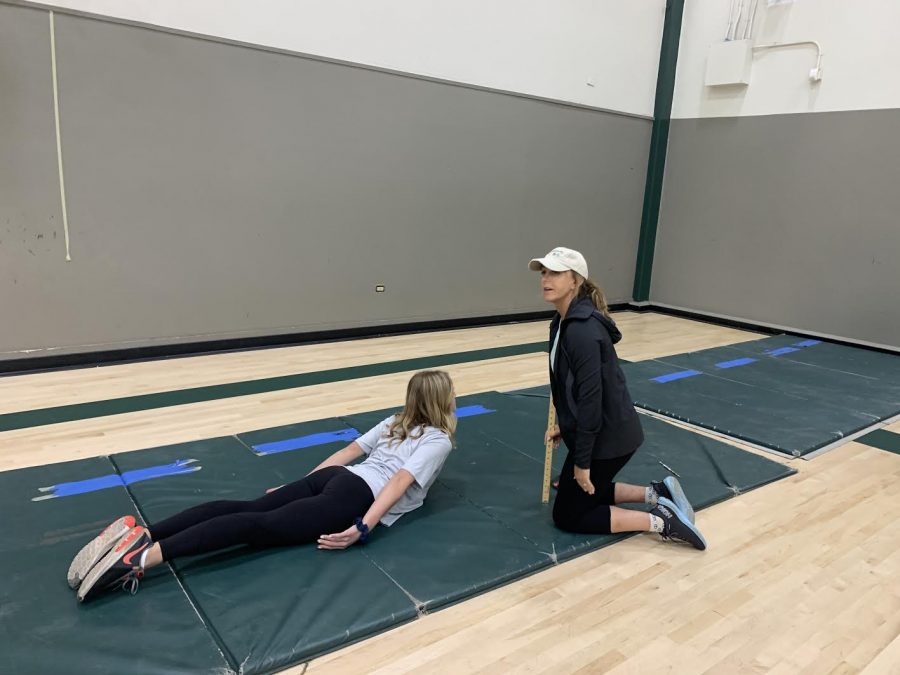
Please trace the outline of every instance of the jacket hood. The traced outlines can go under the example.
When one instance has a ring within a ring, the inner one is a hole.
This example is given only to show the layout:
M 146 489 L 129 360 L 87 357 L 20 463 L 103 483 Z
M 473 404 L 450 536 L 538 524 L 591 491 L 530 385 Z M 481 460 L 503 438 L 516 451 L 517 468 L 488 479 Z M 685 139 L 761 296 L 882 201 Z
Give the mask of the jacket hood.
M 587 298 L 582 298 L 571 304 L 566 314 L 565 321 L 576 320 L 586 320 L 593 317 L 600 321 L 606 329 L 610 336 L 612 343 L 616 344 L 622 339 L 622 335 L 613 319 L 606 316 L 596 309 L 591 301 Z

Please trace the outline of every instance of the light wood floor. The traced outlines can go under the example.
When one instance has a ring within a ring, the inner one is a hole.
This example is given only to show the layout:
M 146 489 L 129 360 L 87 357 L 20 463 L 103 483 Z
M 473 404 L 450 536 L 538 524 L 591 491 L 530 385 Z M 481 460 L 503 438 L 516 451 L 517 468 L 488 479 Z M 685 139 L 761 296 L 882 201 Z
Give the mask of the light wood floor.
M 294 673 L 602 673 L 900 673 L 900 456 L 852 442 L 811 461 L 792 461 L 799 474 L 698 513 L 698 523 L 711 545 L 705 554 L 642 535 L 581 557 L 290 670 Z M 545 322 L 198 357 L 0 378 L 0 413 L 540 340 L 546 338 Z M 0 433 L 0 471 L 145 448 L 400 404 L 409 373 L 391 375 Z M 625 313 L 616 315 L 625 337 L 618 350 L 623 358 L 636 360 L 756 339 L 758 335 L 660 315 Z M 507 390 L 546 383 L 546 356 L 535 354 L 449 367 L 461 395 L 487 390 Z

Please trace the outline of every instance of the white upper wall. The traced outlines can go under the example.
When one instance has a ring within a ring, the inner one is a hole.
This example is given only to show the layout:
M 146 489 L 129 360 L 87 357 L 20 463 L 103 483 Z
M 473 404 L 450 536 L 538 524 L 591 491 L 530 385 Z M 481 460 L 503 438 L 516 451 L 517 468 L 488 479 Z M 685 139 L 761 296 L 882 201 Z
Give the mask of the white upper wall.
M 900 2 L 896 0 L 796 0 L 770 6 L 768 0 L 758 0 L 753 38 L 756 45 L 807 40 L 817 40 L 822 48 L 822 81 L 812 85 L 808 75 L 816 60 L 816 48 L 807 46 L 755 52 L 749 86 L 708 88 L 703 85 L 709 46 L 725 39 L 731 0 L 688 0 L 685 5 L 672 113 L 673 118 L 692 118 L 892 108 L 900 108 L 900 79 L 895 70 L 897 41 L 900 36 Z
M 652 117 L 666 0 L 319 0 L 131 0 L 56 0 L 53 5 L 166 27 L 449 80 L 554 99 Z

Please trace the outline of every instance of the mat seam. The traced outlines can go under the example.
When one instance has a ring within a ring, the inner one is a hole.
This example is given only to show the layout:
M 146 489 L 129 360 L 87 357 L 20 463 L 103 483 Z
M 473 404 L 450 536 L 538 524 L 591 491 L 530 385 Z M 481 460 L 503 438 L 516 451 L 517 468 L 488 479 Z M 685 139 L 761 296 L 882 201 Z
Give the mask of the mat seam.
M 224 642 L 203 611 L 193 595 L 188 589 L 180 573 L 170 561 L 166 563 L 188 601 L 200 620 L 203 627 L 211 638 L 225 661 L 230 668 L 232 673 L 236 674 L 242 672 L 234 655 Z M 137 513 L 145 524 L 149 524 L 148 519 L 138 503 L 129 486 L 123 482 L 123 486 Z M 105 458 L 110 462 L 115 472 L 121 477 L 122 473 L 112 454 Z

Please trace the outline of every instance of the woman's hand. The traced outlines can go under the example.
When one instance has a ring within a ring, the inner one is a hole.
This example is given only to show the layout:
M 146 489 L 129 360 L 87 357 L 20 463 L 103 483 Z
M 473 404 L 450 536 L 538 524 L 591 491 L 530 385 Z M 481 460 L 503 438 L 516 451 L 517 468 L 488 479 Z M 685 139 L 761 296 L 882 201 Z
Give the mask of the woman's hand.
M 561 438 L 561 432 L 558 426 L 554 425 L 553 427 L 549 428 L 545 434 L 545 444 L 551 442 L 553 443 L 553 447 L 555 450 L 559 446 Z
M 318 540 L 318 548 L 331 550 L 344 549 L 354 544 L 359 540 L 361 533 L 355 524 L 341 533 L 321 535 Z
M 590 469 L 583 469 L 576 466 L 574 470 L 575 479 L 579 486 L 589 495 L 594 495 L 595 489 L 590 479 Z
M 284 487 L 284 485 L 281 485 L 276 487 L 270 488 L 266 490 L 266 494 L 272 493 L 273 492 L 281 488 L 282 487 Z

